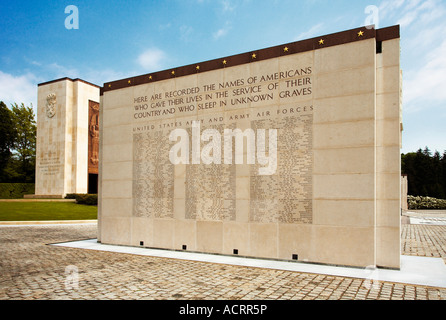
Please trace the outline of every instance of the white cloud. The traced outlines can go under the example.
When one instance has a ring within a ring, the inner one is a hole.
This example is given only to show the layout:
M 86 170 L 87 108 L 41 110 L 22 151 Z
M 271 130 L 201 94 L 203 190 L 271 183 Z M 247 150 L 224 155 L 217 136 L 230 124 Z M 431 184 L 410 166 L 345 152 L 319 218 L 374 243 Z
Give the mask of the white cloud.
M 402 18 L 400 18 L 397 22 L 397 24 L 401 25 L 401 27 L 405 27 L 410 25 L 416 18 L 418 14 L 416 10 L 406 13 Z
M 82 79 L 91 83 L 95 84 L 99 86 L 103 86 L 104 83 L 126 78 L 139 74 L 140 73 L 134 72 L 129 72 L 125 73 L 121 72 L 117 72 L 111 69 L 104 69 L 106 70 L 102 70 L 98 71 L 96 70 L 91 70 L 87 72 L 82 76 L 86 79 L 82 78 Z
M 79 78 L 79 74 L 80 74 L 78 70 L 74 68 L 69 68 L 58 64 L 58 63 L 55 62 L 47 66 L 47 71 L 49 71 L 54 75 L 55 79 L 60 78 L 68 77 L 71 78 Z
M 409 0 L 407 5 L 405 9 L 408 10 L 410 10 L 418 5 L 422 0 Z
M 401 26 L 401 36 L 403 80 L 403 100 L 405 113 L 414 114 L 420 111 L 434 110 L 446 100 L 446 92 L 443 88 L 446 78 L 446 40 L 440 36 L 446 28 L 446 21 L 444 17 L 446 13 L 446 7 L 442 1 L 434 0 L 386 0 L 381 3 L 379 14 L 381 20 L 385 20 L 388 25 L 397 23 Z
M 37 102 L 37 90 L 38 78 L 34 75 L 30 73 L 19 76 L 12 75 L 4 72 L 0 71 L 0 100 L 9 106 L 13 103 L 19 104 L 23 103 L 29 107 L 31 103 L 36 108 Z
M 412 0 L 400 1 L 386 0 L 381 4 L 379 14 L 382 25 L 388 25 L 401 24 L 401 58 L 403 73 L 403 120 L 404 124 L 402 153 L 412 152 L 427 145 L 433 150 L 445 150 L 444 129 L 444 103 L 446 99 L 446 91 L 443 87 L 446 81 L 446 41 L 442 35 L 446 27 L 446 20 L 444 19 L 446 8 L 444 1 L 430 0 Z
M 425 24 L 437 21 L 439 20 L 443 22 L 444 25 L 444 19 L 446 12 L 446 10 L 444 6 L 437 5 L 433 5 L 430 7 L 425 7 L 422 9 L 431 9 L 421 14 L 419 19 L 421 23 Z
M 409 107 L 409 111 L 416 111 L 427 107 L 429 101 L 446 101 L 446 90 L 444 90 L 444 85 L 446 82 L 446 58 L 446 39 L 434 50 L 427 55 L 421 67 L 417 69 L 412 70 L 407 73 L 407 78 L 404 83 L 404 101 Z M 418 102 L 416 104 L 412 102 Z
M 170 28 L 171 27 L 171 23 L 170 22 L 168 23 L 159 25 L 159 29 L 162 31 Z
M 24 103 L 27 107 L 32 105 L 35 113 L 37 116 L 37 102 L 38 84 L 44 82 L 66 77 L 75 78 L 79 78 L 97 85 L 102 86 L 105 82 L 117 80 L 129 77 L 136 73 L 125 73 L 119 72 L 109 69 L 97 71 L 98 70 L 91 70 L 84 72 L 80 76 L 78 71 L 74 69 L 68 69 L 63 67 L 56 63 L 45 66 L 45 70 L 56 76 L 42 78 L 37 76 L 33 73 L 28 73 L 20 75 L 14 75 L 0 71 L 0 101 L 2 101 L 10 108 L 13 103 L 19 104 Z M 67 70 L 67 74 L 63 73 Z
M 221 3 L 222 7 L 222 11 L 225 12 L 230 12 L 234 10 L 236 6 L 232 4 L 230 0 L 222 0 Z
M 412 0 L 414 1 L 405 2 L 408 4 L 401 11 L 403 12 L 403 16 L 396 22 L 402 27 L 406 27 L 417 21 L 421 19 L 424 23 L 428 23 L 432 21 L 437 19 L 438 17 L 442 16 L 441 12 L 443 11 L 440 5 L 436 4 L 436 0 L 429 0 L 422 2 L 419 0 Z
M 189 41 L 190 37 L 192 34 L 194 29 L 191 26 L 183 25 L 180 28 L 180 37 L 182 41 L 187 42 Z
M 227 29 L 223 28 L 221 29 L 220 29 L 216 32 L 213 34 L 213 38 L 216 40 L 217 40 L 222 37 L 226 35 L 228 31 Z
M 379 13 L 380 19 L 388 18 L 393 16 L 401 11 L 400 7 L 404 4 L 405 0 L 386 0 L 381 3 L 379 7 Z M 414 1 L 419 1 L 417 0 L 416 0 Z
M 231 28 L 231 23 L 230 21 L 226 21 L 225 26 L 221 28 L 220 29 L 213 33 L 213 36 L 214 40 L 217 40 L 222 37 L 226 36 Z
M 136 74 L 133 72 L 118 72 L 114 70 L 109 68 L 97 70 L 89 68 L 86 68 L 81 71 L 75 68 L 72 68 L 68 66 L 63 66 L 56 62 L 49 64 L 45 64 L 38 61 L 30 60 L 28 59 L 29 64 L 38 68 L 33 70 L 34 74 L 44 74 L 46 75 L 44 79 L 40 79 L 40 82 L 44 82 L 66 77 L 74 79 L 79 78 L 94 84 L 101 86 L 106 82 L 112 81 L 129 77 Z
M 307 31 L 303 32 L 300 34 L 294 39 L 295 41 L 300 40 L 306 39 L 319 35 L 319 34 L 323 29 L 324 24 L 322 23 L 318 23 L 320 24 L 315 25 L 312 27 Z
M 150 48 L 141 54 L 137 59 L 138 64 L 146 71 L 156 71 L 161 69 L 166 58 L 166 57 L 165 53 L 161 50 L 157 48 Z
M 406 112 L 413 113 L 423 110 L 434 110 L 435 106 L 446 101 L 446 91 L 443 87 L 446 80 L 446 40 L 439 36 L 446 27 L 446 22 L 443 17 L 446 11 L 445 4 L 435 0 L 415 0 L 411 1 L 405 1 L 403 6 L 398 8 L 394 8 L 396 17 L 397 23 L 401 25 L 402 35 L 401 42 L 405 63 L 403 66 L 403 101 Z

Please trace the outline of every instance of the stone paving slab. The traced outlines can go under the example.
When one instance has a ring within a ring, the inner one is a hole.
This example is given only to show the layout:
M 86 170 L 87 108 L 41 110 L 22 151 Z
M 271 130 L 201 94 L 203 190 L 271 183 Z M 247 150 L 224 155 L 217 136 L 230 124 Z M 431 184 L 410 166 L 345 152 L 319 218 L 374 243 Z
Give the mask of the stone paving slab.
M 90 239 L 96 238 L 97 229 L 95 224 L 75 225 L 54 225 L 19 226 L 0 226 L 0 300 L 69 300 L 73 299 L 88 300 L 152 300 L 156 299 L 179 300 L 371 300 L 446 300 L 446 289 L 432 286 L 397 283 L 389 281 L 372 281 L 368 279 L 293 271 L 228 265 L 206 262 L 175 259 L 63 247 L 49 244 Z M 446 259 L 446 226 L 416 225 L 402 225 L 402 251 L 404 255 Z

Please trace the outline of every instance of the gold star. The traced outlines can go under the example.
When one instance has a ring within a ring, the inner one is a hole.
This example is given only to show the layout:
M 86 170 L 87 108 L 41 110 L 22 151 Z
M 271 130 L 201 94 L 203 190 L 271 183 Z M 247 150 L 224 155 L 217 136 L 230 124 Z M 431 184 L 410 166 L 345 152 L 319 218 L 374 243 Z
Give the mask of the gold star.
M 325 40 L 324 39 L 320 39 L 319 42 L 320 45 L 323 45 Z
M 257 57 L 255 53 L 252 54 L 252 59 L 256 59 Z
M 358 32 L 358 37 L 360 37 L 364 35 L 364 32 L 362 30 Z
M 200 71 L 200 66 L 198 64 L 196 67 L 197 72 L 199 69 Z
M 152 76 L 149 76 L 149 80 L 152 80 Z
M 175 71 L 172 71 L 171 74 L 174 75 L 175 75 Z
M 111 84 L 109 84 L 108 87 L 111 88 Z
M 284 49 L 284 52 L 288 52 L 289 50 L 288 46 L 287 48 L 286 46 Z
M 228 64 L 227 63 L 226 59 L 225 61 L 224 59 L 222 63 L 224 64 L 222 65 L 224 65 Z
M 128 84 L 131 84 L 131 81 L 129 79 Z

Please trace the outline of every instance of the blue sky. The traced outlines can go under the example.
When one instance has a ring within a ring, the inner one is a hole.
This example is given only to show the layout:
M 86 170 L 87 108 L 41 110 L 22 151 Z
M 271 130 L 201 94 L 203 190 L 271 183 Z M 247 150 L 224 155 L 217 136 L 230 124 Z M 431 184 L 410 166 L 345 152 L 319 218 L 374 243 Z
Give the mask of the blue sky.
M 397 24 L 401 25 L 401 64 L 404 76 L 403 99 L 404 114 L 403 153 L 411 152 L 426 146 L 441 153 L 446 150 L 446 65 L 446 0 L 383 0 L 379 1 L 321 0 L 161 0 L 153 1 L 119 0 L 97 1 L 92 0 L 68 1 L 41 0 L 35 1 L 0 1 L 0 99 L 9 105 L 14 102 L 37 105 L 37 84 L 63 77 L 79 78 L 100 85 L 105 82 L 227 56 L 354 28 L 366 25 L 370 13 L 366 13 L 366 8 L 371 5 L 378 7 L 376 24 L 380 28 Z M 69 14 L 64 12 L 68 5 L 75 5 L 79 11 L 79 29 L 67 29 L 64 23 Z

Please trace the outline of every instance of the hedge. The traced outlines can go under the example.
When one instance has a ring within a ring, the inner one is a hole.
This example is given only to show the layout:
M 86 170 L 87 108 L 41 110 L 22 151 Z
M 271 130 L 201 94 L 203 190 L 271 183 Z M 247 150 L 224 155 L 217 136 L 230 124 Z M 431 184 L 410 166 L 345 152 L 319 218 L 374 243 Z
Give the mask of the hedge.
M 98 198 L 97 194 L 67 194 L 65 198 L 68 199 L 75 199 L 77 204 L 81 204 L 88 205 L 96 206 L 98 202 Z
M 33 183 L 0 183 L 0 199 L 23 199 L 24 195 L 29 194 L 34 194 L 35 192 L 35 184 Z
M 432 197 L 414 196 L 410 196 L 409 194 L 408 199 L 408 208 L 411 210 L 435 209 L 440 210 L 446 210 L 446 200 L 433 198 Z

